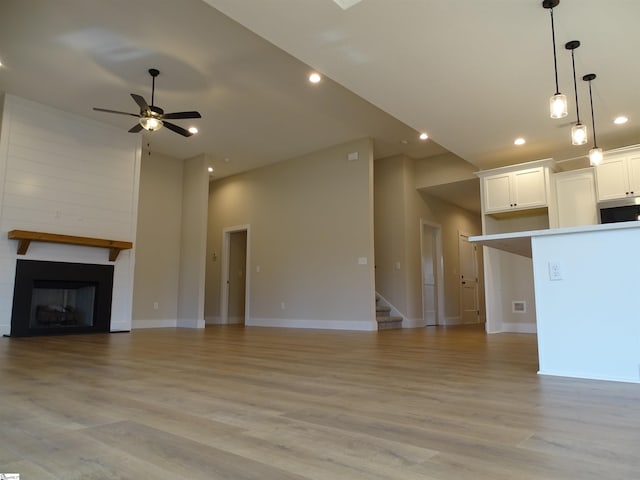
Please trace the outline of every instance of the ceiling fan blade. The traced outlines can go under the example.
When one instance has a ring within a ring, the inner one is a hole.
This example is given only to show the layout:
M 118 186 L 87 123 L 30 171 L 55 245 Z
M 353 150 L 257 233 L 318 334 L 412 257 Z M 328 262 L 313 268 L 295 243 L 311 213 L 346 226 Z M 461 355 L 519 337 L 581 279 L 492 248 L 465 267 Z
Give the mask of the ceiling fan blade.
M 169 122 L 164 121 L 163 123 L 165 127 L 183 136 L 188 137 L 192 136 L 193 134 L 187 130 L 181 127 L 176 125 Z
M 128 132 L 133 133 L 137 133 L 141 131 L 143 127 L 142 126 L 140 123 L 138 123 L 132 127 L 128 130 Z
M 137 117 L 140 115 L 131 113 L 106 109 L 94 107 L 93 110 L 102 112 L 118 114 L 124 115 L 128 115 L 136 117 Z
M 184 112 L 176 112 L 165 114 L 164 113 L 163 118 L 168 119 L 185 119 L 198 118 L 202 118 L 200 113 L 196 111 L 186 111 Z
M 146 111 L 150 110 L 150 108 L 146 101 L 142 96 L 136 94 L 130 93 L 131 96 L 138 105 L 140 107 L 141 111 Z

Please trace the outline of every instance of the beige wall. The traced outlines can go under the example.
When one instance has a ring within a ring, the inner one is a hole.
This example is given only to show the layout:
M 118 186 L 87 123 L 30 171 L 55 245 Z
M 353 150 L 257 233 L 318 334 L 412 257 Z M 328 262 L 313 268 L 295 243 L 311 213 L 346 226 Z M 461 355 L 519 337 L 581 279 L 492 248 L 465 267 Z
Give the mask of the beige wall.
M 431 196 L 418 192 L 416 182 L 424 183 L 425 177 L 417 178 L 416 170 L 423 162 L 400 156 L 375 161 L 375 194 L 376 290 L 407 318 L 407 325 L 422 325 L 422 308 L 420 242 L 420 220 L 441 226 L 444 269 L 445 315 L 449 323 L 455 323 L 459 316 L 459 274 L 458 233 L 474 235 L 481 233 L 481 221 L 478 215 Z M 484 311 L 482 283 L 479 294 L 481 311 Z M 479 268 L 482 272 L 481 254 Z
M 136 256 L 133 303 L 133 328 L 175 326 L 177 320 L 181 226 L 183 162 L 170 157 L 155 153 L 142 155 L 138 215 Z M 154 309 L 154 303 L 158 303 L 158 308 Z
M 414 178 L 416 188 L 423 188 L 431 186 L 447 184 L 464 180 L 477 179 L 477 176 L 473 173 L 479 169 L 457 156 L 451 153 L 444 154 L 417 160 L 414 161 Z
M 178 301 L 178 319 L 177 326 L 191 328 L 205 328 L 204 308 L 206 259 L 207 223 L 209 176 L 207 169 L 208 165 L 208 158 L 204 155 L 183 161 L 183 169 L 180 259 L 179 294 Z
M 249 225 L 248 246 L 251 267 L 247 273 L 250 299 L 246 323 L 253 325 L 375 330 L 373 267 L 373 214 L 372 145 L 369 139 L 352 142 L 214 182 L 210 184 L 205 314 L 208 322 L 220 321 L 220 287 L 223 229 L 240 225 Z M 349 161 L 347 155 L 358 151 L 359 160 Z M 367 264 L 358 264 L 359 258 L 365 259 Z

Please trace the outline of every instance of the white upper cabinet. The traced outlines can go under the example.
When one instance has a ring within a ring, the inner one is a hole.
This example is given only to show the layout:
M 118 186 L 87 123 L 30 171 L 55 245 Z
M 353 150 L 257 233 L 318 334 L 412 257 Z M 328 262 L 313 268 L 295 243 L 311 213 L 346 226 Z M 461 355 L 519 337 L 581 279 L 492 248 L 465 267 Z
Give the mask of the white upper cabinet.
M 552 175 L 555 186 L 556 212 L 557 217 L 555 222 L 551 222 L 553 227 L 570 227 L 588 225 L 594 225 L 598 223 L 598 214 L 596 206 L 596 192 L 593 167 L 582 169 L 559 173 Z
M 636 152 L 616 153 L 612 155 L 606 156 L 601 165 L 596 167 L 596 183 L 597 187 L 598 201 L 602 201 L 618 199 L 627 197 L 640 196 L 640 154 L 636 149 Z
M 483 178 L 483 213 L 489 213 L 502 212 L 512 210 L 522 210 L 547 206 L 549 186 L 548 175 L 548 166 L 537 166 L 530 168 L 526 168 L 522 165 L 516 169 L 511 168 L 510 171 L 498 171 L 502 169 L 491 170 L 477 173 Z

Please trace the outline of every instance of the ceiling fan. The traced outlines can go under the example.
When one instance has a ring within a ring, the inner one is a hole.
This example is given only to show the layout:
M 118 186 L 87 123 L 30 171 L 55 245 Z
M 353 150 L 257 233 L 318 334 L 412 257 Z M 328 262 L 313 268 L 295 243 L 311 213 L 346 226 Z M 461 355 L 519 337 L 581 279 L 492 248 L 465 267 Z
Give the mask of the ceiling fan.
M 191 137 L 193 133 L 175 124 L 165 121 L 168 119 L 182 119 L 201 118 L 201 114 L 196 111 L 191 111 L 168 113 L 165 114 L 163 109 L 154 105 L 155 79 L 160 73 L 157 69 L 151 68 L 148 71 L 152 78 L 152 86 L 151 105 L 148 104 L 142 96 L 132 93 L 131 96 L 136 103 L 140 108 L 140 113 L 138 114 L 93 107 L 93 110 L 103 112 L 139 117 L 139 123 L 132 127 L 128 132 L 136 133 L 144 129 L 148 131 L 154 131 L 158 130 L 164 126 L 173 131 L 185 137 Z

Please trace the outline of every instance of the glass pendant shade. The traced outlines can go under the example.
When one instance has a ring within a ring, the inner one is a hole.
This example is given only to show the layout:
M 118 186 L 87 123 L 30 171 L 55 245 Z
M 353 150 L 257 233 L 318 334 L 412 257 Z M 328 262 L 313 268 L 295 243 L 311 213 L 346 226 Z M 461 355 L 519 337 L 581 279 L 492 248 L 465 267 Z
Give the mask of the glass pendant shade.
M 550 98 L 550 114 L 551 118 L 556 119 L 566 117 L 568 114 L 568 104 L 567 99 L 565 94 L 557 93 Z
M 583 145 L 587 143 L 587 127 L 581 123 L 577 123 L 577 124 L 573 126 L 571 131 L 572 145 Z
M 141 117 L 139 122 L 141 126 L 148 131 L 156 131 L 160 129 L 164 125 L 162 121 L 152 116 L 145 117 Z
M 589 152 L 589 157 L 591 167 L 592 166 L 596 166 L 601 164 L 603 159 L 603 152 L 602 148 L 597 147 L 593 147 Z

